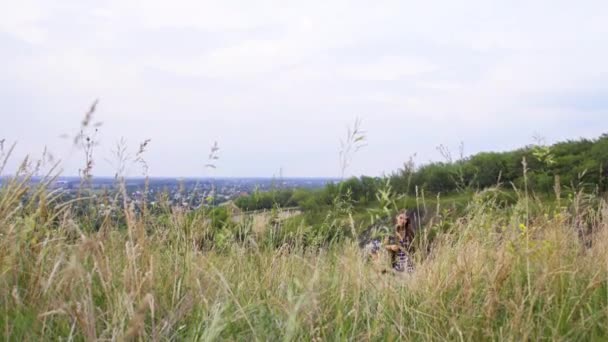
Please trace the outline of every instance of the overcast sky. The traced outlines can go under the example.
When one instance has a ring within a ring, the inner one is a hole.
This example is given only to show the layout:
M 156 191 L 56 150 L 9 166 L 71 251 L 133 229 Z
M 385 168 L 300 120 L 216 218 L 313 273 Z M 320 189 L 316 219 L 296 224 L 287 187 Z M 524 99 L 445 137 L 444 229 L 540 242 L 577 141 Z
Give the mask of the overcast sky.
M 60 134 L 74 134 L 93 99 L 101 100 L 93 119 L 104 123 L 99 132 L 101 144 L 95 151 L 94 175 L 113 175 L 112 148 L 123 136 L 133 154 L 142 140 L 151 138 L 147 158 L 152 176 L 207 176 L 211 172 L 204 167 L 210 147 L 216 140 L 221 148 L 215 176 L 274 176 L 281 170 L 284 177 L 340 175 L 338 152 L 347 127 L 359 116 L 367 133 L 368 146 L 356 154 L 347 174 L 379 175 L 397 169 L 414 153 L 418 164 L 441 159 L 435 148 L 442 143 L 455 151 L 463 140 L 466 154 L 487 150 L 506 150 L 532 143 L 535 134 L 552 141 L 597 136 L 608 131 L 608 1 L 377 1 L 229 1 L 87 0 L 67 1 L 0 0 L 0 139 L 19 142 L 14 156 L 39 155 L 46 146 L 63 161 L 64 175 L 75 175 L 85 159 Z M 130 175 L 138 176 L 140 170 L 133 168 Z

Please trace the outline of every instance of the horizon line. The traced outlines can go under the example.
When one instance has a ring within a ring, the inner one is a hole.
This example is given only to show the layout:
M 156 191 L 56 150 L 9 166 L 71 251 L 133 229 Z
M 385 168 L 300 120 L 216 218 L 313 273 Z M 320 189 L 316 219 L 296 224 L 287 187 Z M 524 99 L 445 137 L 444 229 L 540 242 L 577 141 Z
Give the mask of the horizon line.
M 214 177 L 204 176 L 148 176 L 149 179 L 183 179 L 200 180 L 227 179 L 250 179 L 279 180 L 300 179 L 323 180 L 335 180 L 346 179 L 354 177 L 362 177 L 360 176 L 351 176 L 347 177 L 331 176 L 291 176 L 287 177 L 253 176 L 218 176 Z M 114 176 L 92 176 L 92 179 L 112 179 L 117 178 Z M 145 176 L 128 176 L 123 179 L 145 179 Z M 57 176 L 58 179 L 63 178 L 73 178 L 77 179 L 82 178 L 79 176 Z M 0 175 L 0 178 L 16 177 L 14 175 Z M 47 176 L 33 176 L 30 178 L 43 178 Z M 361 175 L 367 177 L 373 177 L 371 176 Z

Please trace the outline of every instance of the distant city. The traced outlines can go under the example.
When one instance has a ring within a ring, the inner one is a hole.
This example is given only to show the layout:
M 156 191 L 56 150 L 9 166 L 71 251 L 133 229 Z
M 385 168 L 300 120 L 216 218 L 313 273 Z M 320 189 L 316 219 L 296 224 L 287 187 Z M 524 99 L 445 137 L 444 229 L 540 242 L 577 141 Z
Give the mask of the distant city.
M 312 189 L 323 188 L 326 184 L 338 182 L 340 179 L 330 178 L 198 178 L 150 178 L 147 192 L 144 178 L 126 178 L 125 184 L 128 197 L 128 201 L 132 201 L 138 204 L 145 200 L 153 205 L 163 193 L 163 199 L 173 205 L 191 208 L 196 208 L 202 205 L 218 205 L 235 199 L 241 196 L 247 196 L 256 191 L 262 192 L 277 189 L 295 189 L 299 188 Z M 59 177 L 51 185 L 51 189 L 63 192 L 64 199 L 77 198 L 82 185 L 82 180 L 78 177 Z M 118 188 L 118 183 L 115 178 L 107 177 L 93 177 L 85 187 L 92 190 L 93 194 L 114 193 Z M 40 183 L 40 178 L 32 178 L 32 184 Z M 0 179 L 0 185 L 8 179 L 4 177 Z

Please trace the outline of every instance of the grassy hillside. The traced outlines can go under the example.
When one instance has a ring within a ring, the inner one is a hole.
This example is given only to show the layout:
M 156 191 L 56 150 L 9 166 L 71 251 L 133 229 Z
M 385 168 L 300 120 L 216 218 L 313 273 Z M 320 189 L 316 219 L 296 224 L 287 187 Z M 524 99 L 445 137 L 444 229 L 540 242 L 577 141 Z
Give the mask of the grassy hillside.
M 258 192 L 235 199 L 235 204 L 243 210 L 271 209 L 276 206 L 287 207 L 297 206 L 308 212 L 319 213 L 331 208 L 337 198 L 347 199 L 359 211 L 382 206 L 382 196 L 394 198 L 399 197 L 395 204 L 403 208 L 416 208 L 421 204 L 415 199 L 424 200 L 428 203 L 439 201 L 443 203 L 455 203 L 459 206 L 466 200 L 470 200 L 471 194 L 484 189 L 501 186 L 504 191 L 503 200 L 513 203 L 514 188 L 527 187 L 536 194 L 549 199 L 557 183 L 563 193 L 571 195 L 582 189 L 588 192 L 605 193 L 608 189 L 608 134 L 595 139 L 584 139 L 561 142 L 550 146 L 538 144 L 507 152 L 484 152 L 467 157 L 461 156 L 456 160 L 446 148 L 440 148 L 445 157 L 445 161 L 416 166 L 411 162 L 405 164 L 403 168 L 386 177 L 352 177 L 337 184 L 331 183 L 324 188 L 315 190 L 297 189 L 276 189 L 266 192 Z
M 250 222 L 216 221 L 209 210 L 189 213 L 169 207 L 152 212 L 138 211 L 126 202 L 111 215 L 98 209 L 92 198 L 72 203 L 58 203 L 43 182 L 32 189 L 26 179 L 3 184 L 0 190 L 0 335 L 9 340 L 73 339 L 164 340 L 310 340 L 345 339 L 368 340 L 479 340 L 494 339 L 527 340 L 605 340 L 608 336 L 608 206 L 604 199 L 584 190 L 568 195 L 554 194 L 551 201 L 539 200 L 524 188 L 515 193 L 513 201 L 505 206 L 498 189 L 475 193 L 461 210 L 455 211 L 438 203 L 419 236 L 415 274 L 406 276 L 379 273 L 387 264 L 367 262 L 357 245 L 357 214 L 349 202 L 338 198 L 328 208 L 319 224 L 311 225 L 304 220 L 271 221 L 265 230 L 253 230 Z M 398 198 L 379 196 L 379 205 L 366 213 L 371 216 L 392 209 Z M 76 203 L 87 210 L 74 211 Z

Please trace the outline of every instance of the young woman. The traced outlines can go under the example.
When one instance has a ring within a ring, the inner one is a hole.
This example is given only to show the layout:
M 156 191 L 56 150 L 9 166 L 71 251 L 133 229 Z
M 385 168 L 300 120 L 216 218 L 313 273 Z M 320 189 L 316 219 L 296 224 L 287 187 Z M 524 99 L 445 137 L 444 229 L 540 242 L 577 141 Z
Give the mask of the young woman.
M 394 270 L 398 272 L 402 272 L 406 271 L 411 274 L 414 270 L 414 266 L 410 256 L 412 249 L 412 245 L 415 234 L 411 224 L 411 221 L 406 211 L 398 214 L 396 218 L 395 229 L 395 234 L 388 237 L 385 246 L 389 253 L 391 258 L 391 265 Z

